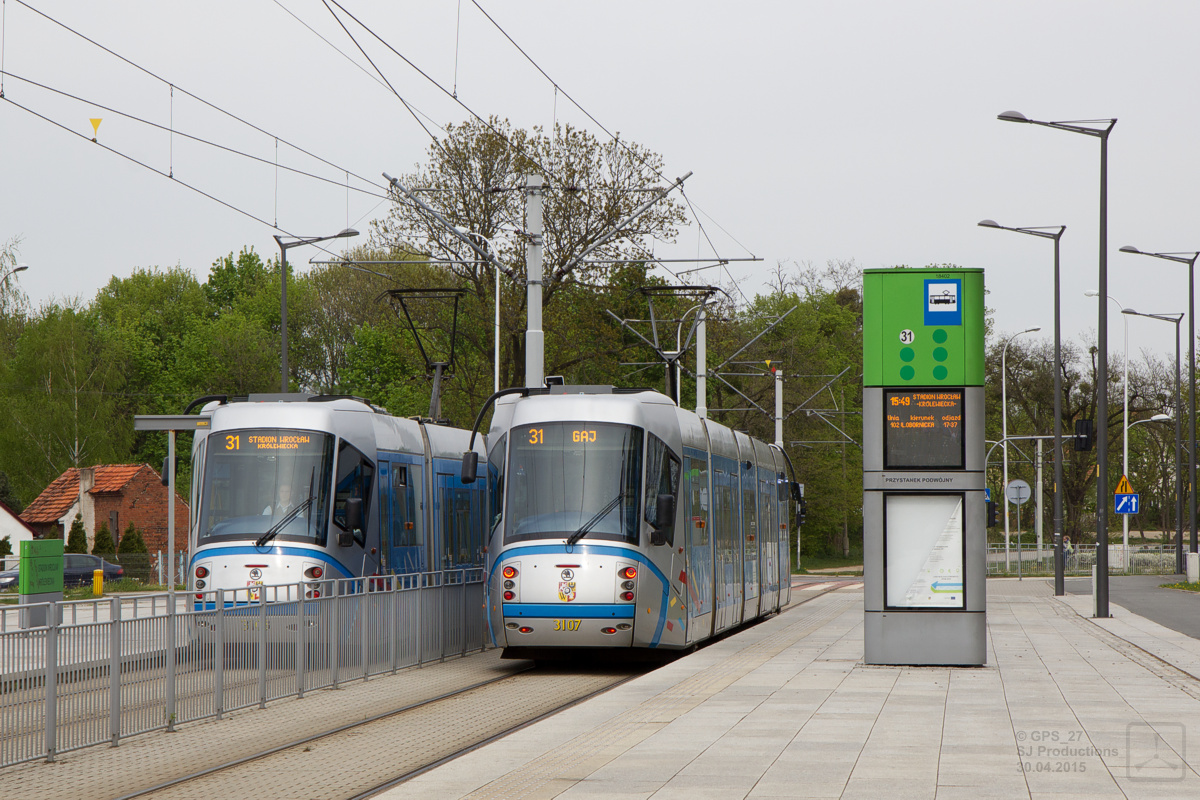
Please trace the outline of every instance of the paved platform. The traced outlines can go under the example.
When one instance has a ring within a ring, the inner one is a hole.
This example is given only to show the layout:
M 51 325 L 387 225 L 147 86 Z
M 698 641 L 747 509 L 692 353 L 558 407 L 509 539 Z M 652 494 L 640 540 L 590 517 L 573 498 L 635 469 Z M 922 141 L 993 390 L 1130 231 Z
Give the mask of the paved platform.
M 988 581 L 988 665 L 978 668 L 864 666 L 862 588 L 841 588 L 418 777 L 380 796 L 388 798 L 657 798 L 1003 798 L 1200 798 L 1200 642 L 1113 606 L 1111 620 L 1091 620 L 1089 597 L 1054 598 L 1047 579 Z

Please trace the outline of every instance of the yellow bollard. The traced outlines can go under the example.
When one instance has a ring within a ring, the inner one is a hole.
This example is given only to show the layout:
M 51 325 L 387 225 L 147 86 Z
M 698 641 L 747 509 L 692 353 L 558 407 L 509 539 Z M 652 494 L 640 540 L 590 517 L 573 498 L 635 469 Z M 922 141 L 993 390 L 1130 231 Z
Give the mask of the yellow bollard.
M 104 574 L 102 569 L 97 569 L 93 571 L 93 596 L 99 596 L 103 595 Z

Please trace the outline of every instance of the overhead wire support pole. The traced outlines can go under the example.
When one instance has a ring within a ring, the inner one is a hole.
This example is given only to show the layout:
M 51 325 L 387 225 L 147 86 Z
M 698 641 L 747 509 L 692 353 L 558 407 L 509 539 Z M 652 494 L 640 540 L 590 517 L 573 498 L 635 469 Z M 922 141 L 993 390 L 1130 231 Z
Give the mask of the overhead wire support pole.
M 782 314 L 782 315 L 718 366 L 716 369 L 720 369 L 730 362 L 778 325 L 788 316 L 799 307 L 797 304 Z
M 543 238 L 543 184 L 541 175 L 529 174 L 526 178 L 525 194 L 526 228 L 527 242 L 526 251 L 527 300 L 526 363 L 526 387 L 532 388 L 544 386 L 544 337 L 542 329 Z

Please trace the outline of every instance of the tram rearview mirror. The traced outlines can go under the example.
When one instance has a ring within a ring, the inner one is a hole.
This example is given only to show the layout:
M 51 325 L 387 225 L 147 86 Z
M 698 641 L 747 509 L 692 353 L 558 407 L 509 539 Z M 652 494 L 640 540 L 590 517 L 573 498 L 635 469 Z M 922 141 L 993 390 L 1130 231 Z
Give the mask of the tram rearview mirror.
M 475 482 L 477 471 L 479 454 L 474 451 L 463 452 L 461 472 L 461 481 L 465 484 L 469 484 Z

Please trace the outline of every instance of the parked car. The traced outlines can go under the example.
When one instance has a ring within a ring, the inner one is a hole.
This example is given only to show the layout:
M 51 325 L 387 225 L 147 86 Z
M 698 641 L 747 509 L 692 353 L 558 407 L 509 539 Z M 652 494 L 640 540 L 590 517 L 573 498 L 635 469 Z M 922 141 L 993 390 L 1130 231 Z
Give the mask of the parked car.
M 124 568 L 119 565 L 113 564 L 98 556 L 85 554 L 73 554 L 69 553 L 64 555 L 64 586 L 77 585 L 91 585 L 93 578 L 93 574 L 96 569 L 103 569 L 105 582 L 115 580 L 124 576 Z
M 93 574 L 96 569 L 103 569 L 105 582 L 124 577 L 125 571 L 122 566 L 110 563 L 98 556 L 85 554 L 64 554 L 64 573 L 63 580 L 64 586 L 83 585 L 91 585 L 93 578 Z M 0 591 L 14 588 L 18 585 L 19 573 L 18 568 L 0 572 Z

